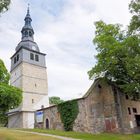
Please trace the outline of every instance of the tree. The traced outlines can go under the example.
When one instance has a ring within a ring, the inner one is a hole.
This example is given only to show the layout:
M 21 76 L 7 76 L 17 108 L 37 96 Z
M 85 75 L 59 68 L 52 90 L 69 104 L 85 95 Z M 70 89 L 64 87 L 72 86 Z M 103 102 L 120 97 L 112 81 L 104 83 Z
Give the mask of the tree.
M 128 33 L 130 34 L 134 34 L 132 35 L 137 34 L 137 36 L 140 32 L 140 0 L 132 0 L 130 4 L 129 5 L 130 12 L 132 13 L 132 17 L 130 23 Z
M 5 87 L 9 88 L 7 87 L 9 87 L 8 84 L 10 75 L 9 74 L 5 66 L 4 65 L 4 64 L 0 58 L 0 123 L 4 123 L 8 120 L 7 119 L 5 115 L 5 113 L 8 108 L 9 107 L 5 107 L 5 103 L 7 102 L 6 100 L 4 104 L 4 98 L 3 100 L 2 94 L 5 93 L 7 93 Z M 9 6 L 11 2 L 11 0 L 1 0 L 0 3 L 0 13 L 2 13 L 8 10 Z M 6 98 L 6 94 L 5 95 Z
M 140 41 L 138 32 L 139 30 L 140 25 L 136 25 L 133 21 L 133 16 L 128 27 L 128 30 L 124 31 L 121 30 L 121 25 L 117 24 L 105 24 L 103 21 L 99 21 L 95 23 L 96 28 L 95 37 L 93 41 L 96 46 L 98 53 L 96 56 L 97 62 L 97 64 L 88 72 L 90 79 L 95 78 L 102 77 L 108 81 L 118 85 L 123 92 L 130 94 L 139 94 L 140 92 Z M 130 6 L 130 11 L 134 11 L 133 5 L 136 4 L 135 7 L 135 13 L 136 11 L 136 7 L 139 7 L 139 3 L 135 3 L 135 2 L 140 0 L 132 0 Z M 137 9 L 138 13 L 139 13 L 139 8 Z
M 11 2 L 11 0 L 1 0 L 0 3 L 0 13 L 7 11 Z
M 55 105 L 65 102 L 59 98 L 61 97 L 52 96 L 54 97 L 50 97 L 49 99 L 49 103 L 52 104 L 57 104 Z
M 10 75 L 7 70 L 2 60 L 0 58 L 0 123 L 5 123 L 7 119 L 6 118 L 5 114 L 8 110 L 16 108 L 21 102 L 22 100 L 22 91 L 19 89 L 15 87 L 9 85 L 8 82 L 9 84 Z
M 10 76 L 10 75 L 7 70 L 2 60 L 0 58 L 0 83 L 3 83 L 8 84 Z

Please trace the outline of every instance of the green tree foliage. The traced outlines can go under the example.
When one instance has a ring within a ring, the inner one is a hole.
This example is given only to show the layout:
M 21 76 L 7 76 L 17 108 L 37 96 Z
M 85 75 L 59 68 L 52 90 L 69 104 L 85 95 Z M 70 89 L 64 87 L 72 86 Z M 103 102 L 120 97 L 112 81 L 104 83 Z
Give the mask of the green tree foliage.
M 21 103 L 22 99 L 22 91 L 19 89 L 15 87 L 9 85 L 8 82 L 9 84 L 9 79 L 10 77 L 8 72 L 2 60 L 0 58 L 0 122 L 3 123 L 5 122 L 6 118 L 5 113 L 10 109 L 12 109 L 16 107 Z
M 75 100 L 70 100 L 72 101 L 67 101 L 58 105 L 58 110 L 60 113 L 62 123 L 63 121 L 65 131 L 71 131 L 73 130 L 73 126 L 74 122 L 77 117 L 79 111 L 78 102 Z
M 11 0 L 0 0 L 0 13 L 7 11 L 11 2 Z
M 0 58 L 0 82 L 3 83 L 8 84 L 10 76 L 2 60 Z
M 97 47 L 96 48 L 98 52 L 97 56 L 96 54 L 97 63 L 88 73 L 91 80 L 94 76 L 94 78 L 102 77 L 106 79 L 106 80 L 116 84 L 125 92 L 131 94 L 136 94 L 140 93 L 140 48 L 139 29 L 140 25 L 138 24 L 136 25 L 132 18 L 128 30 L 124 31 L 121 30 L 121 26 L 118 24 L 106 24 L 102 21 L 99 21 L 95 23 L 96 28 L 95 37 L 93 41 L 94 43 Z M 139 12 L 140 9 L 138 0 L 133 0 L 132 2 L 131 0 L 130 8 L 131 12 L 135 12 L 138 16 Z
M 50 97 L 49 99 L 49 103 L 52 104 L 57 104 L 55 105 L 65 102 L 59 98 L 61 97 L 52 96 L 54 97 Z
M 128 34 L 140 34 L 140 0 L 132 0 L 130 4 L 129 5 L 130 12 L 132 13 L 132 17 L 130 23 L 128 32 L 130 33 Z

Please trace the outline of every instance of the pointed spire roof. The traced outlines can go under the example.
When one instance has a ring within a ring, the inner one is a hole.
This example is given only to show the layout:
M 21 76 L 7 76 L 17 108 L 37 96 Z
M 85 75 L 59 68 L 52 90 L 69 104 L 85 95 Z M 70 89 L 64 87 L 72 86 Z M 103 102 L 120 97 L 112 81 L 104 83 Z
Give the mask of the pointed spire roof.
M 30 7 L 29 6 L 31 5 L 28 4 L 27 12 L 26 16 L 24 20 L 28 19 L 28 18 L 32 21 L 30 14 Z
M 30 12 L 29 8 L 30 4 L 28 2 L 27 14 L 27 15 L 31 15 L 29 14 Z
M 21 31 L 22 35 L 22 40 L 29 40 L 34 41 L 33 34 L 34 36 L 34 31 L 31 25 L 32 20 L 30 14 L 29 4 L 28 3 L 27 13 L 24 20 L 25 21 L 25 25 L 23 27 Z
M 34 31 L 31 25 L 32 20 L 30 14 L 30 10 L 29 5 L 28 3 L 27 13 L 24 20 L 25 22 L 25 23 L 21 31 L 22 35 L 21 41 L 16 48 L 17 51 L 20 47 L 22 47 L 23 46 L 29 49 L 31 49 L 33 45 L 35 48 L 36 46 L 36 50 L 39 51 L 39 49 L 37 45 L 34 41 Z
M 25 22 L 25 24 L 23 28 L 27 29 L 31 29 L 34 33 L 32 26 L 31 25 L 32 20 L 30 14 L 29 4 L 28 3 L 27 13 L 24 20 Z

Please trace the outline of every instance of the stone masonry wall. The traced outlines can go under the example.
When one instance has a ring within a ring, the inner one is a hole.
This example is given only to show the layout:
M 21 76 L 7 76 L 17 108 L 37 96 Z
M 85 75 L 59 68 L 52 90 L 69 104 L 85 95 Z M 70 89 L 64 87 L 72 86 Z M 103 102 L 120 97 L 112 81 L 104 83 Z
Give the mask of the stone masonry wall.
M 79 113 L 77 117 L 73 126 L 73 130 L 79 132 L 97 133 L 106 132 L 117 132 L 118 130 L 118 125 L 115 107 L 114 95 L 112 89 L 109 85 L 102 81 L 99 81 L 95 83 L 97 84 L 92 85 L 91 87 L 85 96 L 86 97 L 80 98 L 82 99 L 77 99 L 79 108 Z M 63 130 L 63 125 L 60 118 L 60 114 L 57 109 L 57 106 L 53 106 L 45 109 L 43 109 L 44 113 L 43 128 L 46 128 L 46 119 L 48 119 L 49 123 L 49 129 L 56 129 Z
M 22 122 L 23 118 L 23 117 L 22 113 L 15 113 L 17 114 L 9 115 L 8 118 L 8 128 L 22 128 L 23 126 L 23 122 L 22 124 L 23 120 Z
M 118 132 L 118 125 L 115 107 L 114 96 L 111 86 L 102 81 L 98 82 L 89 90 L 89 91 L 86 97 L 82 99 L 78 100 L 79 109 L 79 113 L 76 120 L 75 121 L 74 127 L 74 131 L 83 132 L 93 133 L 110 132 Z
M 122 111 L 123 125 L 125 133 L 140 133 L 140 127 L 137 126 L 136 119 L 135 115 L 140 115 L 140 100 L 132 100 L 132 98 L 126 99 L 125 95 L 121 93 L 120 92 L 121 96 L 121 101 Z M 129 114 L 128 108 L 130 109 L 130 113 Z M 133 109 L 136 109 L 136 111 L 135 113 Z
M 80 99 L 79 101 L 78 99 L 79 113 L 77 117 L 73 126 L 73 130 L 79 132 L 89 132 L 90 131 L 89 127 L 88 116 L 87 108 L 85 104 L 85 102 L 86 104 L 85 99 Z
M 57 109 L 57 106 L 53 106 L 55 107 L 51 107 L 45 110 L 44 111 L 44 119 L 43 123 L 44 121 L 43 127 L 46 128 L 46 119 L 48 119 L 49 123 L 49 129 L 54 129 L 63 130 L 63 125 L 61 121 L 60 114 Z
M 126 99 L 124 94 L 120 93 L 117 89 L 116 94 L 113 87 L 102 80 L 98 80 L 94 82 L 94 83 L 82 99 L 77 99 L 79 108 L 79 113 L 75 121 L 73 126 L 73 130 L 77 132 L 100 133 L 105 132 L 110 132 L 129 133 L 140 132 L 140 128 L 137 126 L 136 119 L 135 115 L 140 115 L 140 101 L 135 101 L 130 99 Z M 44 117 L 43 124 L 40 124 L 40 128 L 41 126 L 45 128 L 46 128 L 46 119 L 48 119 L 49 123 L 49 129 L 56 129 L 63 130 L 63 123 L 61 122 L 60 115 L 57 109 L 57 106 L 52 106 L 54 107 L 49 107 L 41 110 L 45 111 L 44 112 Z M 129 114 L 128 108 L 130 108 L 131 114 Z M 137 112 L 134 112 L 134 108 L 135 108 Z

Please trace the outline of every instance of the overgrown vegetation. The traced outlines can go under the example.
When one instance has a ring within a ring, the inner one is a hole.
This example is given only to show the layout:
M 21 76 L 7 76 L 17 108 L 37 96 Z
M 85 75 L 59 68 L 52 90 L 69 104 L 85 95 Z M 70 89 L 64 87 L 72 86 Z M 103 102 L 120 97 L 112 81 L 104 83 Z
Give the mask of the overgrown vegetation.
M 73 124 L 79 112 L 78 104 L 77 100 L 70 100 L 72 101 L 67 101 L 58 105 L 58 111 L 60 112 L 61 120 L 64 125 L 64 129 L 67 131 L 72 131 L 73 129 Z
M 98 52 L 97 56 L 96 54 L 97 64 L 88 72 L 90 79 L 102 77 L 108 81 L 115 84 L 119 86 L 119 87 L 124 93 L 128 93 L 130 95 L 138 95 L 138 93 L 140 97 L 140 0 L 132 0 L 129 6 L 130 12 L 132 13 L 132 17 L 129 25 L 127 29 L 123 31 L 120 24 L 107 24 L 103 21 L 99 21 L 95 22 L 96 31 L 95 32 L 95 37 L 93 40 L 94 44 L 97 46 L 96 48 Z

